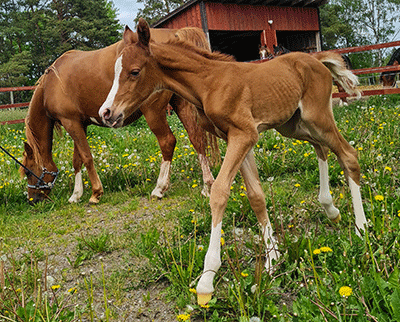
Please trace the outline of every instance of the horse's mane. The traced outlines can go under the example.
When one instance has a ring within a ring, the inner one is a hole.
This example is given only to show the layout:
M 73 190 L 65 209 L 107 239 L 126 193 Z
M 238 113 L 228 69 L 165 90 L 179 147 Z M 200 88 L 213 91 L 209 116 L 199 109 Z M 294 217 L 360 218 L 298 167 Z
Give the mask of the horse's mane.
M 200 48 L 207 49 L 205 50 L 211 51 L 211 49 L 208 42 L 203 30 L 200 29 L 195 27 L 185 27 L 178 30 L 175 35 L 179 40 L 187 41 L 192 44 Z
M 164 45 L 175 47 L 178 51 L 182 50 L 182 49 L 191 51 L 196 53 L 208 59 L 219 61 L 233 62 L 236 61 L 234 57 L 230 55 L 218 52 L 212 52 L 209 50 L 203 48 L 197 47 L 186 41 L 176 38 L 178 39 L 173 39 L 166 42 Z
M 35 90 L 32 98 L 30 102 L 27 115 L 25 119 L 25 131 L 27 142 L 33 150 L 33 155 L 35 162 L 39 167 L 43 167 L 44 164 L 43 159 L 39 151 L 39 143 L 32 126 L 32 122 L 36 122 L 39 120 L 34 120 L 32 113 L 43 107 L 43 93 L 45 82 L 46 77 L 49 71 L 53 69 L 51 65 L 45 72 L 38 80 L 36 83 L 37 86 Z M 55 125 L 55 129 L 57 133 L 61 135 L 62 131 L 61 126 L 56 120 Z M 23 160 L 23 164 L 25 164 L 26 155 L 24 152 Z M 21 175 L 25 174 L 24 173 L 24 169 L 20 168 Z
M 389 66 L 393 65 L 395 61 L 398 61 L 400 64 L 400 48 L 399 48 L 397 49 L 396 49 L 394 53 L 392 55 L 387 65 Z

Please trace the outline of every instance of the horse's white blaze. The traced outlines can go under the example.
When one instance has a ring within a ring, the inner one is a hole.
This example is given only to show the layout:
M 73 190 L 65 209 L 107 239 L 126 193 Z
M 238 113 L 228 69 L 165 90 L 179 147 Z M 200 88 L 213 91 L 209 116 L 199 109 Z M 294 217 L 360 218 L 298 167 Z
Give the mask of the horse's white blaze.
M 333 199 L 330 193 L 329 182 L 328 168 L 328 164 L 326 160 L 318 159 L 319 170 L 320 182 L 320 186 L 319 201 L 324 208 L 327 214 L 328 218 L 333 220 L 337 218 L 339 214 L 339 210 L 333 205 Z
M 156 186 L 152 192 L 151 194 L 152 198 L 153 196 L 161 199 L 168 188 L 170 183 L 170 176 L 171 162 L 162 160 L 161 166 L 160 167 L 160 171 Z
M 356 183 L 349 177 L 348 182 L 349 180 L 349 185 L 353 201 L 354 213 L 355 211 L 356 231 L 357 235 L 361 237 L 360 234 L 359 230 L 364 231 L 366 227 L 364 227 L 367 223 L 367 222 L 362 204 L 362 200 L 360 190 L 360 186 Z
M 216 273 L 221 265 L 220 253 L 221 249 L 221 235 L 222 221 L 214 227 L 212 224 L 210 241 L 208 250 L 205 259 L 203 274 L 202 275 L 197 286 L 196 290 L 198 294 L 209 294 L 213 293 L 214 289 L 213 284 L 213 279 Z
M 115 63 L 114 72 L 114 79 L 112 87 L 106 99 L 102 105 L 99 110 L 99 115 L 101 118 L 103 114 L 105 110 L 111 107 L 114 101 L 117 91 L 118 93 L 119 85 L 119 81 L 120 75 L 122 71 L 122 55 L 117 58 L 117 59 Z
M 74 189 L 73 193 L 69 199 L 70 204 L 71 203 L 75 203 L 79 202 L 81 197 L 83 194 L 83 185 L 82 174 L 80 170 L 75 176 L 75 182 Z

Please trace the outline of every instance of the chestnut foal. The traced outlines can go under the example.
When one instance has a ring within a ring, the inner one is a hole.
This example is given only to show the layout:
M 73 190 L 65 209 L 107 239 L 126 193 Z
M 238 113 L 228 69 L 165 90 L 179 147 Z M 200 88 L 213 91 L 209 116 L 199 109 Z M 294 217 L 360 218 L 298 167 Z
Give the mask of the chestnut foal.
M 356 152 L 342 136 L 335 124 L 331 105 L 332 75 L 350 93 L 359 95 L 357 78 L 345 68 L 342 57 L 333 53 L 319 53 L 312 56 L 304 53 L 290 53 L 261 64 L 242 63 L 236 62 L 229 56 L 202 50 L 175 40 L 163 44 L 151 41 L 151 32 L 146 20 L 140 19 L 137 29 L 139 42 L 132 40 L 133 31 L 126 27 L 124 34 L 125 47 L 115 64 L 115 78 L 111 92 L 98 112 L 104 122 L 114 127 L 121 127 L 126 116 L 135 111 L 150 94 L 162 89 L 167 89 L 186 99 L 197 107 L 203 127 L 227 141 L 227 150 L 221 169 L 211 189 L 210 201 L 212 220 L 210 243 L 205 259 L 204 270 L 197 287 L 198 302 L 203 305 L 210 300 L 214 290 L 213 279 L 221 264 L 220 253 L 220 243 L 222 219 L 235 175 L 240 170 L 246 186 L 248 198 L 261 226 L 267 252 L 266 269 L 270 272 L 273 263 L 279 256 L 277 244 L 267 213 L 265 198 L 258 174 L 252 148 L 256 144 L 260 132 L 274 128 L 285 136 L 310 142 L 317 152 L 321 181 L 319 199 L 329 218 L 335 222 L 340 220 L 339 210 L 334 207 L 329 190 L 327 156 L 329 148 L 335 153 L 348 181 L 351 191 L 356 221 L 357 233 L 363 230 L 366 222 L 360 191 L 360 170 Z

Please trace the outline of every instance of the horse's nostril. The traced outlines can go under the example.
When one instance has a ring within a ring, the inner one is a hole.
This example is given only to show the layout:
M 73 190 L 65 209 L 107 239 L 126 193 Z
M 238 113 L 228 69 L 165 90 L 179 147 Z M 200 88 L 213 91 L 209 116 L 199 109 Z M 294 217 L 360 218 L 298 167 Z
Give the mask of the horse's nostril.
M 111 112 L 109 108 L 106 108 L 104 112 L 103 111 L 103 115 L 104 119 L 108 120 L 111 116 Z

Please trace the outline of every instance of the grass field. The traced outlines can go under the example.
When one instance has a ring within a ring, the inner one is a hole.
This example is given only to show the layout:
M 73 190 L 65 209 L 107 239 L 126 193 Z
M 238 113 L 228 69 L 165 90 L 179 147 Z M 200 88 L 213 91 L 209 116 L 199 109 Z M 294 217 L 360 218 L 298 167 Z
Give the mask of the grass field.
M 172 168 L 171 188 L 162 201 L 152 201 L 149 197 L 158 176 L 161 155 L 155 138 L 142 119 L 133 126 L 117 130 L 89 127 L 88 138 L 105 194 L 97 206 L 87 205 L 92 189 L 84 171 L 85 192 L 81 203 L 71 205 L 67 203 L 74 186 L 72 160 L 73 142 L 66 133 L 54 139 L 53 156 L 61 172 L 49 201 L 30 207 L 26 199 L 26 179 L 21 179 L 14 163 L 0 151 L 0 321 L 320 321 L 400 321 L 400 147 L 398 141 L 400 134 L 400 95 L 373 98 L 333 110 L 338 126 L 345 138 L 357 149 L 362 170 L 362 189 L 363 203 L 369 225 L 363 240 L 356 236 L 349 189 L 334 155 L 329 156 L 331 190 L 335 204 L 341 211 L 342 221 L 337 224 L 330 223 L 318 201 L 319 175 L 315 153 L 311 145 L 305 142 L 286 139 L 272 131 L 261 134 L 255 152 L 270 217 L 280 244 L 281 257 L 276 271 L 270 276 L 262 272 L 264 251 L 257 222 L 247 200 L 243 181 L 239 175 L 235 178 L 223 223 L 222 265 L 215 278 L 216 291 L 210 303 L 202 308 L 196 305 L 195 285 L 203 267 L 204 256 L 208 246 L 211 221 L 208 200 L 201 196 L 201 174 L 195 153 L 182 126 L 174 115 L 168 118 L 178 141 Z M 22 158 L 24 135 L 23 124 L 0 126 L 1 145 L 18 158 Z M 223 156 L 224 144 L 219 142 Z M 218 166 L 212 169 L 216 177 Z

